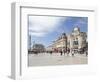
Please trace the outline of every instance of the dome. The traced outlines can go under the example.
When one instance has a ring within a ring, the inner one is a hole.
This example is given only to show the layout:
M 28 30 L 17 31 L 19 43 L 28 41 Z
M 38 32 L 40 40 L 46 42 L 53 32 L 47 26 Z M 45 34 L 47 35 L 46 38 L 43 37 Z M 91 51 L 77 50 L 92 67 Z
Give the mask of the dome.
M 76 28 L 75 26 L 74 31 L 79 31 L 80 30 L 77 26 Z

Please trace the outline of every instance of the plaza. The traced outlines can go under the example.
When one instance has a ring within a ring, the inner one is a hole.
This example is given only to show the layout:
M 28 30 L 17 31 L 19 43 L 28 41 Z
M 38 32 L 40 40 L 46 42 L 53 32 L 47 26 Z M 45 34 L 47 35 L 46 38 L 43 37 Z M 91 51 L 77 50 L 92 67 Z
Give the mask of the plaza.
M 87 54 L 75 54 L 73 57 L 71 54 L 67 54 L 66 52 L 66 54 L 62 54 L 62 55 L 61 57 L 60 53 L 51 53 L 53 54 L 47 53 L 40 53 L 36 54 L 28 54 L 28 66 L 47 66 L 62 65 L 73 65 L 84 64 L 88 64 L 88 56 L 85 55 Z
M 28 52 L 28 66 L 45 66 L 62 65 L 73 65 L 84 64 L 88 64 L 88 41 L 87 24 L 88 23 L 87 20 L 89 19 L 82 17 L 69 17 L 69 20 L 66 19 L 68 18 L 65 18 L 66 20 L 62 22 L 58 22 L 61 23 L 61 26 L 57 25 L 57 27 L 55 24 L 55 28 L 50 26 L 50 32 L 46 30 L 45 25 L 48 26 L 45 22 L 41 31 L 43 31 L 44 32 L 40 32 L 40 31 L 38 28 L 37 30 L 33 28 L 34 26 L 34 24 L 32 28 L 33 30 L 34 31 L 30 31 L 29 39 Z M 76 24 L 78 20 L 79 24 L 76 25 Z M 80 21 L 82 21 L 82 23 L 80 26 Z M 43 16 L 43 20 L 41 21 L 45 20 Z M 35 18 L 33 17 L 32 17 L 33 19 Z M 55 18 L 54 16 L 53 19 Z M 46 18 L 48 18 L 47 16 Z M 50 18 L 52 18 L 51 16 Z M 61 21 L 60 19 L 59 21 Z M 84 21 L 84 25 L 83 23 Z M 39 27 L 41 27 L 40 25 Z M 40 20 L 40 17 L 39 18 Z M 41 26 L 41 23 L 40 24 Z M 52 26 L 52 23 L 51 24 Z M 56 28 L 58 29 L 55 29 Z M 46 32 L 48 33 L 45 33 Z

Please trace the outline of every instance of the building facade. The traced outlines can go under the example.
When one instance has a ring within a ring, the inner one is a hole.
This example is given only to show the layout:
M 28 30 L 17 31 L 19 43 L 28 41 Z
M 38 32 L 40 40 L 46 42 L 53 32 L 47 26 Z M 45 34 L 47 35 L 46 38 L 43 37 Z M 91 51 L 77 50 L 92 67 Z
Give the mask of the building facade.
M 86 48 L 87 44 L 86 39 L 87 41 L 87 34 L 84 32 L 80 32 L 80 29 L 77 27 L 75 27 L 72 31 L 72 32 L 68 37 L 68 44 L 67 44 L 69 49 L 71 50 L 78 51 L 81 49 L 82 49 Z
M 53 50 L 59 51 L 63 50 L 62 51 L 66 50 L 67 46 L 67 37 L 65 33 L 61 33 L 63 34 L 54 42 L 54 45 Z
M 80 32 L 80 29 L 77 27 L 76 27 L 72 30 L 71 34 L 67 35 L 65 34 L 67 33 L 62 33 L 61 36 L 58 37 L 57 40 L 56 40 L 52 43 L 53 44 L 49 46 L 48 49 L 48 50 L 57 51 L 57 52 L 61 51 L 65 51 L 70 50 L 70 53 L 73 49 L 75 51 L 79 51 L 79 50 L 87 47 L 87 34 L 84 32 Z
M 32 51 L 35 52 L 44 52 L 45 50 L 45 46 L 42 44 L 34 44 L 32 48 Z

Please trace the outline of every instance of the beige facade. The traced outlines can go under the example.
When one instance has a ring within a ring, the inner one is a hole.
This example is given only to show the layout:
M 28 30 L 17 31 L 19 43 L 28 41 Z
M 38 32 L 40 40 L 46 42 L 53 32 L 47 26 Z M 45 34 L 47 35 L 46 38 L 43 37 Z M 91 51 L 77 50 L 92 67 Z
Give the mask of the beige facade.
M 53 45 L 53 50 L 65 50 L 67 47 L 67 37 L 65 33 L 64 33 L 53 43 L 54 47 Z
M 49 46 L 48 46 L 46 50 L 51 51 L 51 50 L 54 51 L 61 51 L 62 49 L 62 51 L 66 49 L 67 47 L 67 37 L 65 33 L 61 33 L 63 34 L 56 39 L 58 40 L 53 41 L 53 43 Z
M 52 43 L 53 44 L 49 47 L 47 48 L 49 48 L 53 51 L 56 50 L 54 51 L 59 50 L 57 51 L 61 50 L 63 51 L 64 50 L 68 50 L 66 49 L 74 50 L 72 49 L 76 50 L 86 47 L 87 34 L 84 32 L 80 32 L 80 29 L 77 27 L 75 27 L 72 31 L 72 33 L 68 35 L 65 34 L 67 33 L 62 33 L 60 37 L 58 37 L 58 39 Z
M 80 29 L 76 27 L 77 28 L 74 28 L 72 32 L 68 37 L 68 48 L 71 50 L 76 50 L 80 49 L 85 48 L 87 43 L 86 44 L 87 36 L 85 32 L 80 32 Z

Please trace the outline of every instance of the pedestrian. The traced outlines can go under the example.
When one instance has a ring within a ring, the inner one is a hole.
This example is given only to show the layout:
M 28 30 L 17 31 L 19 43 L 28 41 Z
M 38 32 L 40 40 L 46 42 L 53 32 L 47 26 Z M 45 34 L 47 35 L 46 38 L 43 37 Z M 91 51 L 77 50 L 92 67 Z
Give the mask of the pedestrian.
M 62 55 L 62 51 L 60 51 L 61 57 Z
M 68 49 L 68 55 L 70 53 L 70 49 Z
M 74 56 L 74 51 L 72 49 L 72 56 Z
M 88 56 L 88 52 L 86 50 L 86 56 Z
M 50 51 L 51 56 L 52 55 L 52 51 Z
M 64 56 L 66 52 L 64 49 L 63 53 L 64 51 Z

